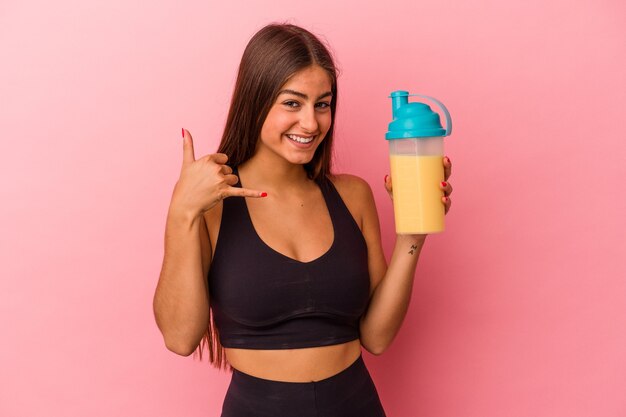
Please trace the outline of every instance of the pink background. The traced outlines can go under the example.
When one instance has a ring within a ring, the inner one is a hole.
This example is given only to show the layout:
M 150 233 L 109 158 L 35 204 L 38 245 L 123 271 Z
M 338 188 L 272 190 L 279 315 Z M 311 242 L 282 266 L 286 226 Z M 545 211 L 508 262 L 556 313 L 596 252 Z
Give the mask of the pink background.
M 445 143 L 453 164 L 453 202 L 444 234 L 430 236 L 420 258 L 409 314 L 391 348 L 381 357 L 363 353 L 389 416 L 487 417 L 605 417 L 626 415 L 626 294 L 624 188 L 626 81 L 626 2 L 614 0 L 417 1 L 389 0 L 366 7 L 362 1 L 184 2 L 144 2 L 124 0 L 51 2 L 14 0 L 0 4 L 0 155 L 0 217 L 2 269 L 0 283 L 0 416 L 218 416 L 230 376 L 202 362 L 167 352 L 152 316 L 152 298 L 162 260 L 165 214 L 182 159 L 181 126 L 193 132 L 198 157 L 215 151 L 223 125 L 241 53 L 254 32 L 270 21 L 291 21 L 326 37 L 341 67 L 336 168 L 368 179 L 376 195 L 387 256 L 391 252 L 394 234 L 392 207 L 383 188 L 383 176 L 389 171 L 384 136 L 390 117 L 390 91 L 398 89 L 435 96 L 447 105 L 454 119 L 454 133 Z

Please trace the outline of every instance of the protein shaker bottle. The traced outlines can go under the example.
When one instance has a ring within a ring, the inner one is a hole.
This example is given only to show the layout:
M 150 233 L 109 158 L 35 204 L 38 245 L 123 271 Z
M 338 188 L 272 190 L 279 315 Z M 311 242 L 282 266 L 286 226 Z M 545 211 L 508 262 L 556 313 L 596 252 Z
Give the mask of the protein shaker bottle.
M 395 91 L 391 93 L 393 118 L 386 135 L 389 145 L 395 225 L 397 234 L 430 234 L 444 231 L 445 206 L 441 200 L 444 194 L 439 185 L 444 179 L 443 157 L 444 153 L 443 138 L 451 134 L 452 126 L 450 114 L 443 104 L 434 98 L 417 94 L 411 94 L 407 91 Z M 408 103 L 408 96 L 416 96 L 430 100 L 436 104 L 445 115 L 446 129 L 441 126 L 439 115 L 426 104 L 418 102 Z

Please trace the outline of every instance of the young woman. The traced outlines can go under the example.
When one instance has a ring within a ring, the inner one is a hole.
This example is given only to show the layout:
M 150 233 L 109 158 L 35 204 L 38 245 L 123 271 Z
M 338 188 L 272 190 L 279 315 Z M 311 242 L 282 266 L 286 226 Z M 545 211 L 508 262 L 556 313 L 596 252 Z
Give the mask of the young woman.
M 183 166 L 173 193 L 166 224 L 164 260 L 154 299 L 155 318 L 168 349 L 185 356 L 208 345 L 211 363 L 221 369 L 226 358 L 233 375 L 222 408 L 222 417 L 261 416 L 342 416 L 382 416 L 386 415 L 361 355 L 361 346 L 374 355 L 383 353 L 395 337 L 407 312 L 417 260 L 427 235 L 398 235 L 389 267 L 383 255 L 377 213 L 371 189 L 365 181 L 353 175 L 331 173 L 334 118 L 337 105 L 336 70 L 329 52 L 320 40 L 304 29 L 290 24 L 269 24 L 254 35 L 244 51 L 219 152 L 195 159 L 191 134 L 183 129 Z M 452 187 L 444 181 L 442 203 L 448 212 Z M 442 158 L 446 181 L 452 171 L 449 158 Z M 391 178 L 385 176 L 385 187 L 392 197 Z

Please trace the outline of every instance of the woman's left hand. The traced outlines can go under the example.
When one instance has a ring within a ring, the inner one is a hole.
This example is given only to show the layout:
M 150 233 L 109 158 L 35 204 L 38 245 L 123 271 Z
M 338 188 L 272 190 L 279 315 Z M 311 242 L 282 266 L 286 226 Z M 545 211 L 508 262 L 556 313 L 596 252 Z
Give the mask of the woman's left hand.
M 449 197 L 453 190 L 451 184 L 447 181 L 451 174 L 451 169 L 452 167 L 450 159 L 446 156 L 447 157 L 442 158 L 444 169 L 444 182 L 440 183 L 439 186 L 444 192 L 444 196 L 442 197 L 442 201 L 445 206 L 445 213 L 447 214 L 451 206 L 451 201 L 450 197 Z M 385 177 L 385 187 L 390 197 L 393 201 L 392 186 L 391 177 L 387 174 Z

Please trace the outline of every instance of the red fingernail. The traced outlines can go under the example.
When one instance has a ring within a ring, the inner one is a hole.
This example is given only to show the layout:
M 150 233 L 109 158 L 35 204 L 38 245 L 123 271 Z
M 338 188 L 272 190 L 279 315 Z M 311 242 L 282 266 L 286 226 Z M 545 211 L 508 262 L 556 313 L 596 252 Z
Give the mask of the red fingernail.
M 262 197 L 266 197 L 267 195 L 267 193 L 266 192 L 262 192 L 260 196 Z
M 184 128 L 182 128 L 182 136 L 184 139 Z
M 451 161 L 450 159 L 447 155 L 446 158 L 449 164 Z
M 445 182 L 441 182 L 442 186 L 446 187 L 447 185 L 447 183 Z
M 384 180 L 385 184 L 386 183 L 388 175 L 385 175 Z

